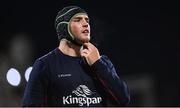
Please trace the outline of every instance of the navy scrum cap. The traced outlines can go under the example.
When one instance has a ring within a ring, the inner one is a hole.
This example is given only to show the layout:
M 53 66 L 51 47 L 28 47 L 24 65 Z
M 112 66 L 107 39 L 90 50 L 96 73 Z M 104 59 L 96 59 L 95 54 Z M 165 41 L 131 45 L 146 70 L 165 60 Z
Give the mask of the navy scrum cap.
M 65 38 L 70 41 L 78 45 L 80 45 L 76 40 L 72 34 L 69 29 L 69 23 L 72 17 L 76 15 L 77 14 L 83 13 L 87 14 L 84 10 L 77 6 L 69 6 L 67 7 L 66 7 L 59 11 L 56 17 L 55 22 L 55 26 L 58 37 L 58 40 L 60 40 L 64 38 Z

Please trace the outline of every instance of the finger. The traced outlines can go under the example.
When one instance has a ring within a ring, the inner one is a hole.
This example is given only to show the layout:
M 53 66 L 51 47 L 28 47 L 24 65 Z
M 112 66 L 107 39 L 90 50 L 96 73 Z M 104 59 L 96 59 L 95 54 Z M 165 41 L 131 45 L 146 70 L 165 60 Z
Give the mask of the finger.
M 85 43 L 85 45 L 89 48 L 87 49 L 91 49 L 96 48 L 96 46 L 89 42 L 90 43 Z
M 80 51 L 88 53 L 91 52 L 87 49 L 84 49 Z
M 86 58 L 88 55 L 88 54 L 83 52 L 82 54 L 81 52 L 81 56 Z
M 82 53 L 86 54 L 89 54 L 89 51 L 88 50 L 84 50 L 79 53 L 84 54 Z
M 83 49 L 81 50 L 79 51 L 81 52 L 90 52 L 89 49 Z
M 83 46 L 88 47 L 89 41 L 88 43 L 84 43 Z
M 92 46 L 91 43 L 84 43 L 83 45 L 84 49 L 87 49 L 91 51 L 92 50 Z
M 90 45 L 89 43 L 85 43 L 84 42 L 83 47 L 89 49 Z

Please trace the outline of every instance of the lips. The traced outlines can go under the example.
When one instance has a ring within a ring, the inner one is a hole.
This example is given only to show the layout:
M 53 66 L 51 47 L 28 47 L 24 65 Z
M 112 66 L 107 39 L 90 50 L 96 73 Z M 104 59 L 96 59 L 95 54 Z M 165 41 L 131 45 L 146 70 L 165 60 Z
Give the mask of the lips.
M 89 33 L 89 30 L 87 29 L 85 30 L 83 30 L 82 33 Z

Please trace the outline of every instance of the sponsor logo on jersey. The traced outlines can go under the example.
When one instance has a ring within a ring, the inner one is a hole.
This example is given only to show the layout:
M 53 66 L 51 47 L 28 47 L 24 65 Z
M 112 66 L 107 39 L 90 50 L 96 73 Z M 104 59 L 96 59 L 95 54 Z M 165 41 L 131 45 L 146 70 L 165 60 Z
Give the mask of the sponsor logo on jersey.
M 75 89 L 77 90 L 73 90 L 72 93 L 73 94 L 75 94 L 75 96 L 70 95 L 66 96 L 63 96 L 63 103 L 64 105 L 75 104 L 79 104 L 77 105 L 82 106 L 84 105 L 89 106 L 91 104 L 97 104 L 101 102 L 102 100 L 102 98 L 100 97 L 92 97 L 92 91 L 90 90 L 89 89 L 86 85 L 80 85 Z

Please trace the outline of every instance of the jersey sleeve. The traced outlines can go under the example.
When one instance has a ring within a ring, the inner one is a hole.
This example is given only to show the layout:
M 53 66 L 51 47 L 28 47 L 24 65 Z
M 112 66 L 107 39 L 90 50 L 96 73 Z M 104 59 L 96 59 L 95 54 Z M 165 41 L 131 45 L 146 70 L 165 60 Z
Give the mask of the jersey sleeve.
M 48 82 L 48 78 L 46 73 L 47 71 L 47 65 L 45 65 L 45 63 L 38 59 L 34 64 L 33 67 L 32 71 L 31 71 L 29 79 L 25 89 L 23 98 L 22 102 L 22 106 L 24 107 L 31 106 L 45 106 L 46 102 L 46 98 Z
M 112 96 L 113 101 L 115 101 L 115 103 L 122 106 L 125 106 L 129 103 L 130 99 L 129 90 L 126 83 L 124 82 L 126 81 L 121 80 L 119 76 L 118 76 L 114 67 L 110 60 L 109 60 L 107 56 L 103 55 L 102 55 L 100 59 L 95 62 L 91 67 L 91 68 L 96 75 L 98 80 L 99 80 L 105 90 L 105 92 L 107 92 L 108 93 L 111 98 Z

